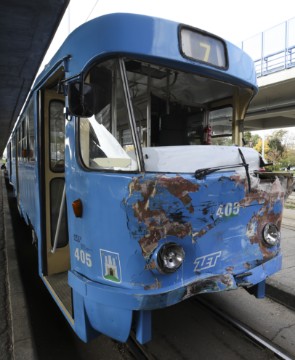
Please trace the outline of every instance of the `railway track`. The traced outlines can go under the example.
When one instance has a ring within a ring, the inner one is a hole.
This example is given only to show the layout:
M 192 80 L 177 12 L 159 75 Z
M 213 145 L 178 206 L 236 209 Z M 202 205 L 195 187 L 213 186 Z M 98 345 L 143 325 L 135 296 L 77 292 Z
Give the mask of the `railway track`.
M 247 336 L 253 341 L 257 344 L 266 349 L 271 353 L 275 355 L 278 359 L 289 360 L 293 360 L 294 356 L 290 355 L 283 349 L 282 349 L 277 345 L 273 343 L 269 340 L 257 332 L 250 328 L 250 327 L 219 309 L 215 306 L 210 304 L 210 302 L 206 302 L 201 299 L 196 299 L 194 300 L 200 303 L 205 307 L 209 309 L 230 324 Z
M 286 351 L 259 333 L 237 319 L 225 313 L 225 312 L 209 302 L 197 297 L 190 301 L 198 304 L 198 307 L 202 307 L 214 315 L 216 321 L 221 322 L 234 329 L 238 336 L 249 338 L 248 339 L 260 354 L 261 358 L 266 359 L 274 359 L 291 360 L 295 358 Z M 135 359 L 140 360 L 155 360 L 160 359 L 162 360 L 171 359 L 171 353 L 166 357 L 159 353 L 157 353 L 157 348 L 152 346 L 139 344 L 136 340 L 135 336 L 132 334 L 127 344 L 127 347 Z M 175 343 L 175 352 L 174 359 L 183 359 L 188 357 L 181 356 L 178 349 L 180 344 Z M 244 358 L 242 354 L 236 354 L 235 359 Z M 201 356 L 196 355 L 195 359 L 202 359 L 205 355 Z M 195 344 L 187 344 L 187 346 L 195 347 Z M 213 343 L 208 346 L 215 346 Z M 209 359 L 212 357 L 207 357 L 205 358 Z M 217 351 L 218 345 L 217 344 L 216 349 Z
M 134 332 L 131 332 L 131 334 L 127 343 L 127 347 L 132 354 L 136 360 L 147 360 L 145 359 L 152 360 L 156 360 L 157 358 L 147 349 L 145 345 L 140 344 L 136 339 Z

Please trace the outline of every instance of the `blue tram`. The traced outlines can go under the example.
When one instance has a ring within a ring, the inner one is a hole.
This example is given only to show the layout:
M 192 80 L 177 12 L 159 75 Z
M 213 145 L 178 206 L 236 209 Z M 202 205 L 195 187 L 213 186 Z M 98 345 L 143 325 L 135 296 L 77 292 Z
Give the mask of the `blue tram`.
M 243 146 L 243 120 L 250 101 L 257 91 L 255 72 L 252 61 L 242 50 L 216 36 L 189 26 L 158 18 L 128 14 L 109 14 L 85 23 L 70 35 L 36 80 L 8 143 L 8 177 L 13 185 L 20 213 L 33 231 L 34 240 L 38 247 L 39 273 L 56 302 L 79 337 L 87 341 L 101 332 L 124 343 L 133 327 L 138 340 L 143 343 L 151 339 L 151 310 L 175 304 L 196 294 L 221 291 L 244 287 L 259 297 L 263 297 L 265 278 L 281 269 L 280 232 L 284 199 L 292 189 L 292 178 L 262 171 L 263 160 L 255 150 Z

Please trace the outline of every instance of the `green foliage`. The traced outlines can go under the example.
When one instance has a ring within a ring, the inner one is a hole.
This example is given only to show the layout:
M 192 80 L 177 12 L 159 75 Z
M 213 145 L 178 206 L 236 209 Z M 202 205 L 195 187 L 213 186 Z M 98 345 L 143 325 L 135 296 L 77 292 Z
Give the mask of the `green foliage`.
M 245 142 L 246 146 L 253 147 L 255 147 L 259 141 L 260 140 L 261 140 L 260 136 L 257 134 L 253 134 L 249 131 L 246 131 L 244 134 L 243 138 Z
M 294 141 L 288 144 L 288 131 L 281 129 L 274 131 L 268 136 L 263 140 L 258 134 L 253 135 L 248 131 L 244 133 L 244 138 L 246 145 L 252 147 L 260 153 L 264 152 L 264 156 L 267 161 L 273 163 L 273 166 L 268 168 L 270 170 L 276 171 L 284 169 L 288 166 L 295 167 L 295 154 Z
M 272 133 L 267 139 L 269 150 L 267 153 L 267 159 L 271 162 L 276 166 L 280 167 L 282 161 L 286 156 L 286 147 L 283 143 L 283 139 L 287 132 L 286 130 L 277 130 Z
M 287 168 L 288 165 L 290 165 L 290 167 L 295 167 L 295 149 L 287 146 L 286 151 L 286 156 L 281 160 L 281 164 L 283 168 Z

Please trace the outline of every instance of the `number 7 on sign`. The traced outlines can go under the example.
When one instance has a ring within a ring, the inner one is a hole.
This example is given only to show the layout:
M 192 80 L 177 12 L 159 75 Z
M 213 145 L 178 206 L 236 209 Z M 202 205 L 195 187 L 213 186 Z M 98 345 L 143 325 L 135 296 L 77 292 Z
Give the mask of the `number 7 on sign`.
M 208 62 L 210 53 L 211 47 L 210 45 L 206 43 L 200 42 L 200 47 L 204 48 L 205 49 L 205 53 L 204 56 L 203 61 Z

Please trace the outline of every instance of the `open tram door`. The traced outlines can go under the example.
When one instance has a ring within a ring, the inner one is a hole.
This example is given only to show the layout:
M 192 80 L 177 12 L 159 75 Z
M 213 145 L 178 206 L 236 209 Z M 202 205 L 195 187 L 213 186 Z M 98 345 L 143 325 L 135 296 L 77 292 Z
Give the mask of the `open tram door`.
M 40 120 L 39 124 L 41 133 L 41 152 L 42 156 L 40 172 L 41 174 L 41 186 L 40 190 L 41 200 L 41 221 L 42 227 L 41 254 L 42 264 L 41 268 L 43 280 L 58 304 L 70 322 L 73 323 L 72 314 L 72 301 L 71 290 L 69 286 L 67 277 L 70 266 L 70 254 L 68 240 L 68 232 L 65 195 L 65 159 L 64 155 L 65 141 L 65 132 L 64 95 L 57 93 L 56 88 L 57 84 L 56 75 L 49 79 L 45 86 L 39 93 L 39 107 Z

